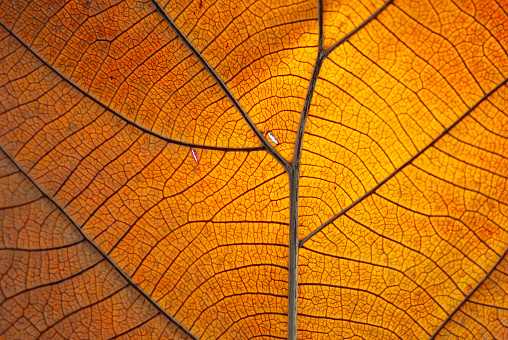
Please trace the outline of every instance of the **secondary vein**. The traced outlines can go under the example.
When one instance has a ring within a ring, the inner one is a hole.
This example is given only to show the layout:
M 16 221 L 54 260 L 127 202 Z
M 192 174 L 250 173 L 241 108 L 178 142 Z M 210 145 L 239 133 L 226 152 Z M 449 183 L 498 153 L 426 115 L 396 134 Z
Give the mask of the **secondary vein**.
M 287 173 L 290 171 L 290 164 L 264 137 L 262 132 L 260 131 L 228 87 L 200 53 L 177 26 L 160 5 L 157 0 L 150 0 L 164 19 L 173 30 L 192 53 L 196 57 L 222 90 L 244 119 L 254 133 L 258 138 L 266 151 L 283 166 Z
M 508 254 L 508 247 L 503 254 L 494 265 L 491 269 L 484 277 L 475 287 L 447 317 L 440 326 L 430 338 L 430 340 L 434 339 L 452 318 L 462 307 L 483 284 L 490 276 L 496 269 L 502 261 Z
M 166 142 L 192 148 L 214 150 L 227 152 L 236 151 L 243 151 L 247 152 L 264 150 L 263 146 L 257 147 L 234 148 L 203 145 L 179 141 L 164 136 L 142 126 L 132 121 L 102 102 L 81 88 L 76 84 L 66 77 L 58 70 L 51 65 L 37 53 L 30 48 L 27 44 L 2 23 L 0 21 L 0 26 L 7 32 L 22 46 L 36 58 L 46 67 L 53 72 L 63 81 L 70 85 L 84 96 L 98 105 L 106 111 L 123 120 L 125 123 L 134 127 L 149 135 L 153 136 Z
M 300 247 L 304 245 L 307 241 L 324 228 L 346 213 L 378 190 L 383 185 L 409 165 L 426 151 L 433 146 L 443 137 L 448 134 L 450 130 L 451 130 L 464 119 L 483 102 L 487 99 L 500 88 L 508 83 L 508 78 L 506 78 L 493 89 L 485 95 L 453 123 L 427 145 L 407 161 L 401 166 L 395 170 L 388 176 L 371 189 L 348 206 L 325 222 L 320 226 L 311 232 L 300 241 Z
M 159 313 L 163 315 L 183 332 L 193 340 L 200 340 L 181 324 L 172 316 L 133 282 L 131 278 L 120 269 L 115 262 L 98 247 L 78 225 L 63 207 L 62 207 L 55 201 L 53 197 L 46 193 L 17 162 L 12 156 L 8 154 L 2 146 L 0 146 L 0 152 L 3 152 L 6 156 L 18 169 L 42 195 L 48 199 L 72 224 L 84 239 L 87 242 L 112 266 L 127 283 L 149 302 L 153 306 L 156 308 Z

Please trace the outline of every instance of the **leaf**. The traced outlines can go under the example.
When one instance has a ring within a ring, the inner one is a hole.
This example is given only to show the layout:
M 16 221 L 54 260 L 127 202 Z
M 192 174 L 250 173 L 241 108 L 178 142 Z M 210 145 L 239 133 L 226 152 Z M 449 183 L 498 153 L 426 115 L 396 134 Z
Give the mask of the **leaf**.
M 485 0 L 472 2 L 334 1 L 271 2 L 195 1 L 33 1 L 0 2 L 0 252 L 0 338 L 140 338 L 209 339 L 230 338 L 333 339 L 337 338 L 394 339 L 458 338 L 499 339 L 508 337 L 507 261 L 508 95 L 508 3 Z
M 1 169 L 2 205 L 3 209 L 2 220 L 2 283 L 3 299 L 1 308 L 2 316 L 2 336 L 6 338 L 56 338 L 111 337 L 117 335 L 136 337 L 147 337 L 186 338 L 187 331 L 156 305 L 150 305 L 150 300 L 88 239 L 81 235 L 79 227 L 48 197 L 2 152 L 0 156 Z

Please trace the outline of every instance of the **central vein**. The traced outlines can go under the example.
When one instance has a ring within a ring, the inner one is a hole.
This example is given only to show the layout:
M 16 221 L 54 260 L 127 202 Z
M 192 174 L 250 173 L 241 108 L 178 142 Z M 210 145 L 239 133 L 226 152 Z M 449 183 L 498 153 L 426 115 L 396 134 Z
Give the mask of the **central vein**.
M 298 130 L 296 135 L 293 159 L 289 170 L 287 170 L 289 178 L 289 196 L 290 200 L 289 233 L 288 288 L 288 340 L 297 340 L 297 311 L 298 289 L 298 271 L 299 241 L 298 224 L 299 187 L 301 160 L 303 145 L 303 138 L 311 104 L 316 85 L 323 62 L 335 49 L 347 41 L 355 34 L 373 20 L 395 0 L 388 0 L 375 12 L 365 21 L 325 51 L 324 46 L 324 31 L 323 0 L 318 0 L 318 20 L 319 30 L 318 53 L 308 88 L 300 119 Z

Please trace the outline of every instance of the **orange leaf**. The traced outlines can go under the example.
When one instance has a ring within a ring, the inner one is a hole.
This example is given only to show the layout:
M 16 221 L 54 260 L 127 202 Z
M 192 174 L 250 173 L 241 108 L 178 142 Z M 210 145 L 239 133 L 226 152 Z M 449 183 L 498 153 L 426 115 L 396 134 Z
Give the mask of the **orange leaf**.
M 0 4 L 0 338 L 52 338 L 291 339 L 435 339 L 507 339 L 508 165 L 508 3 L 491 1 L 346 1 L 259 2 L 130 0 L 8 1 Z

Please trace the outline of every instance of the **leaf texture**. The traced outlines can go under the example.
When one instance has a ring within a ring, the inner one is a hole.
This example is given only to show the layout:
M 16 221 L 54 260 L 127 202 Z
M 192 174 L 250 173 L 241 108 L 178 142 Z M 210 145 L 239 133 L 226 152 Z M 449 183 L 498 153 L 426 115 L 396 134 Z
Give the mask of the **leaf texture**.
M 0 1 L 0 288 L 0 338 L 22 338 L 315 339 L 501 339 L 508 338 L 507 292 L 508 208 L 508 14 L 506 1 L 270 1 L 98 1 L 11 1 Z
M 0 232 L 2 243 L 1 281 L 2 285 L 2 303 L 0 310 L 2 317 L 2 338 L 38 338 L 45 339 L 68 338 L 141 338 L 190 339 L 183 331 L 147 302 L 119 273 L 81 234 L 74 223 L 44 194 L 36 187 L 2 150 L 0 154 L 0 174 L 2 225 Z

